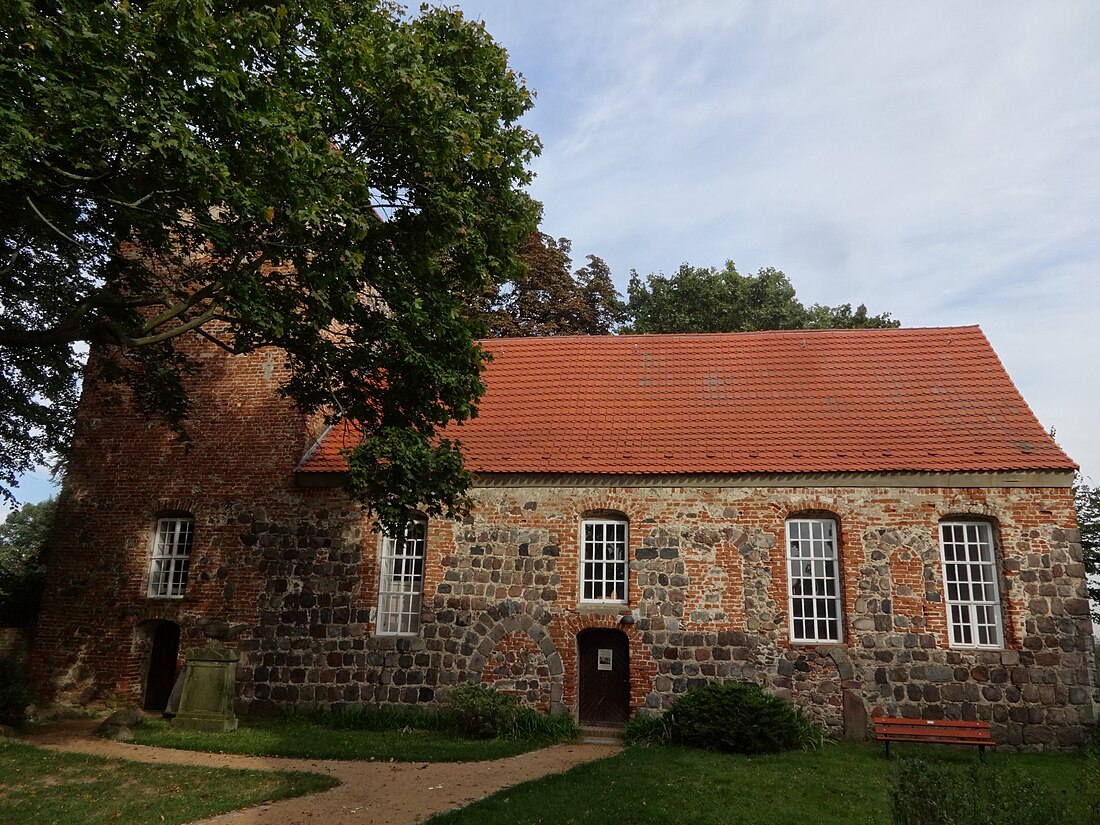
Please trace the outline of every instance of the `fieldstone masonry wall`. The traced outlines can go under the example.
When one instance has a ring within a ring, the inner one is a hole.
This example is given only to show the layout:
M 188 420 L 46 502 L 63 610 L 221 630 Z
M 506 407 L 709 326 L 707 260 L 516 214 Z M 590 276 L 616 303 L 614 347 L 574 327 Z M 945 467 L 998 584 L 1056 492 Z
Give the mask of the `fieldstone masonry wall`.
M 474 514 L 463 523 L 433 522 L 429 528 L 422 630 L 414 640 L 374 636 L 377 539 L 349 520 L 342 530 L 349 538 L 318 555 L 319 537 L 301 529 L 276 541 L 260 570 L 268 582 L 254 638 L 241 643 L 255 669 L 242 688 L 242 702 L 257 711 L 292 702 L 440 703 L 448 687 L 468 678 L 505 689 L 536 708 L 572 711 L 577 699 L 576 634 L 588 627 L 617 627 L 630 637 L 632 708 L 665 709 L 676 697 L 714 679 L 749 681 L 791 698 L 838 735 L 862 735 L 872 714 L 988 720 L 1000 744 L 1038 747 L 1074 745 L 1095 716 L 1092 654 L 1077 536 L 1072 526 L 1069 492 L 1062 489 L 717 488 L 635 489 L 519 487 L 481 489 Z M 1001 577 L 1006 644 L 1004 651 L 954 650 L 948 645 L 937 528 L 947 515 L 994 518 L 1003 553 Z M 841 525 L 844 644 L 817 646 L 792 645 L 788 638 L 783 526 L 789 514 L 831 512 Z M 580 605 L 577 563 L 579 525 L 584 513 L 622 512 L 630 521 L 629 602 L 624 605 Z
M 142 558 L 130 564 L 136 585 L 116 612 L 132 613 L 108 647 L 153 613 L 171 616 L 183 625 L 218 601 L 221 611 L 252 626 L 239 640 L 238 709 L 255 713 L 273 712 L 284 705 L 384 703 L 440 705 L 448 688 L 469 679 L 496 686 L 543 710 L 573 712 L 577 698 L 576 634 L 588 627 L 617 627 L 630 638 L 632 709 L 656 711 L 709 680 L 750 681 L 790 698 L 837 735 L 862 735 L 872 714 L 988 720 L 999 744 L 1030 747 L 1067 746 L 1080 741 L 1095 712 L 1093 661 L 1080 553 L 1068 489 L 764 488 L 581 488 L 529 487 L 478 489 L 478 506 L 464 523 L 433 521 L 429 528 L 421 631 L 414 639 L 375 636 L 378 539 L 338 490 L 292 490 L 279 522 L 270 509 L 192 504 L 203 515 L 195 540 L 208 531 L 219 548 L 217 561 L 198 552 L 188 596 L 171 606 L 142 599 Z M 948 644 L 937 524 L 948 515 L 993 519 L 1001 549 L 1005 650 L 953 650 Z M 831 512 L 840 524 L 844 641 L 841 645 L 793 646 L 788 637 L 783 527 L 788 515 Z M 579 605 L 579 527 L 583 515 L 611 511 L 629 519 L 630 566 L 627 604 Z M 140 697 L 141 647 L 133 644 L 134 657 L 83 661 L 85 679 L 103 689 Z M 70 644 L 61 643 L 40 660 L 62 664 L 51 677 L 73 679 Z

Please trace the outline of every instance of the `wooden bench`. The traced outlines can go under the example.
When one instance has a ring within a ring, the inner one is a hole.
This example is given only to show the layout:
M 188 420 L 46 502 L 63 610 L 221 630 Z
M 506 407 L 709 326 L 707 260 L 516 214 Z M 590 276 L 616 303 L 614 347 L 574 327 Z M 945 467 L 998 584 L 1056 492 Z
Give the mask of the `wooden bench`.
M 874 719 L 874 735 L 876 739 L 885 743 L 886 758 L 890 759 L 890 742 L 919 742 L 978 746 L 981 761 L 985 762 L 985 747 L 995 747 L 988 722 L 979 721 L 941 720 L 878 717 Z

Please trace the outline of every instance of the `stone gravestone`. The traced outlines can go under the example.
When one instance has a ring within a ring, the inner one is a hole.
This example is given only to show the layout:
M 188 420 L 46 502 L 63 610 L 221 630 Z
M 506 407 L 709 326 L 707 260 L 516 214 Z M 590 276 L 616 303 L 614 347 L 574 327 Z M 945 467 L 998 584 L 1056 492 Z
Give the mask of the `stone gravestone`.
M 178 711 L 171 721 L 172 728 L 210 732 L 222 732 L 236 729 L 238 722 L 233 710 L 236 664 L 239 659 L 239 653 L 226 647 L 215 639 L 203 646 L 189 649 L 186 655 L 186 664 Z

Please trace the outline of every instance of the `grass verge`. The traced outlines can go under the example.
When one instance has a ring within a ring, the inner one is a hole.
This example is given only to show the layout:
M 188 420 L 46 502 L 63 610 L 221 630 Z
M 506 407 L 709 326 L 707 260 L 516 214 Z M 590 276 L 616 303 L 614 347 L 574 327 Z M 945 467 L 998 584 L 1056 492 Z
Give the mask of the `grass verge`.
M 134 730 L 135 743 L 197 751 L 320 759 L 445 762 L 492 760 L 516 755 L 550 744 L 546 741 L 510 739 L 469 740 L 443 730 L 427 730 L 411 727 L 377 730 L 340 727 L 300 717 L 275 719 L 244 719 L 236 731 L 215 734 L 173 730 L 165 720 L 150 720 Z
M 155 765 L 52 751 L 9 740 L 0 740 L 0 823 L 56 823 L 60 825 L 90 825 L 186 823 L 244 807 L 328 789 L 338 784 L 335 779 L 321 774 L 297 772 L 270 772 L 171 765 Z
M 694 825 L 777 825 L 810 820 L 816 825 L 887 825 L 891 822 L 890 795 L 894 771 L 905 764 L 904 758 L 885 762 L 880 747 L 838 744 L 815 751 L 756 756 L 741 756 L 672 747 L 632 747 L 616 757 L 577 767 L 566 773 L 518 785 L 457 811 L 432 818 L 429 825 L 556 825 L 604 825 L 610 821 L 626 825 L 665 825 L 670 822 L 690 822 Z M 988 756 L 990 771 L 1017 771 L 1036 778 L 1046 791 L 1068 802 L 1067 823 L 1091 822 L 1100 806 L 1100 760 L 1075 754 L 993 754 Z M 978 761 L 974 749 L 916 747 L 898 752 L 933 761 L 964 765 Z

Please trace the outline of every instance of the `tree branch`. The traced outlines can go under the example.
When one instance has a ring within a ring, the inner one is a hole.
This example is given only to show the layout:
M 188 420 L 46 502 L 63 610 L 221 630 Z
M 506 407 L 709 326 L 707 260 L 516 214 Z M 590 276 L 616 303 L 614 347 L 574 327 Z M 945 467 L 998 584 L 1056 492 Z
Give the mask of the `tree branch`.
M 218 307 L 212 307 L 205 312 L 178 326 L 158 334 L 139 338 L 127 338 L 120 342 L 127 346 L 133 347 L 144 346 L 163 342 L 200 327 L 218 316 Z
M 37 216 L 51 229 L 62 238 L 79 247 L 86 248 L 84 245 L 57 227 L 47 218 L 43 215 L 28 194 L 25 199 Z
M 45 161 L 38 161 L 47 169 L 57 174 L 72 180 L 84 182 L 92 182 L 100 180 L 108 176 L 111 173 L 107 173 L 97 176 L 84 176 L 69 172 L 53 166 Z
M 109 203 L 127 208 L 135 209 L 139 207 L 148 200 L 158 194 L 163 195 L 176 193 L 182 190 L 178 189 L 166 190 L 155 190 L 133 202 L 126 202 L 110 197 L 104 197 L 103 200 Z

